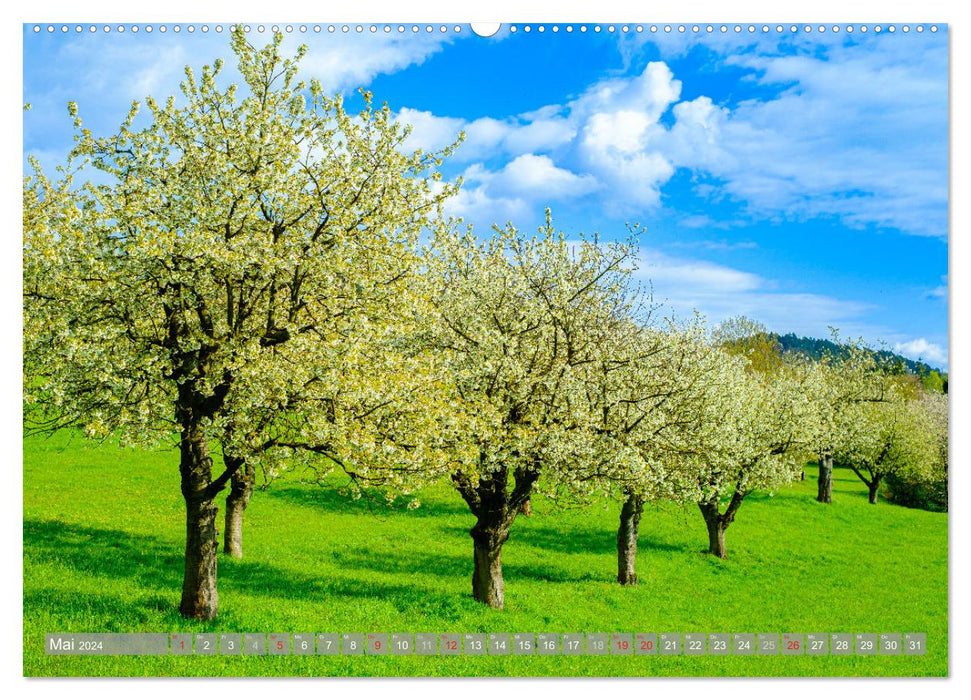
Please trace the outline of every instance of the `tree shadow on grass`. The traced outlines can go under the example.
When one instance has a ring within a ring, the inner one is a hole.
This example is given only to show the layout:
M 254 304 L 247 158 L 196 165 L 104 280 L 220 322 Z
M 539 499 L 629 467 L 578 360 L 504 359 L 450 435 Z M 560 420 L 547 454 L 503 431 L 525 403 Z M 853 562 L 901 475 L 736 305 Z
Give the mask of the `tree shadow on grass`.
M 467 506 L 456 497 L 456 502 L 452 503 L 438 498 L 428 501 L 422 501 L 420 507 L 413 509 L 407 507 L 412 498 L 402 497 L 389 504 L 385 503 L 380 496 L 364 497 L 357 499 L 342 493 L 332 485 L 319 486 L 307 485 L 302 487 L 288 486 L 267 488 L 259 497 L 268 497 L 288 504 L 317 509 L 340 514 L 366 514 L 381 518 L 405 515 L 409 517 L 432 517 L 465 515 L 471 517 Z
M 617 534 L 616 530 L 592 529 L 568 529 L 545 526 L 530 526 L 519 533 L 516 541 L 526 545 L 550 551 L 571 554 L 614 554 L 617 550 Z M 684 547 L 661 540 L 648 533 L 641 532 L 638 541 L 638 550 L 683 551 Z
M 434 576 L 445 579 L 466 581 L 472 574 L 473 562 L 471 537 L 464 531 L 468 545 L 468 553 L 463 555 L 410 551 L 405 556 L 398 552 L 380 552 L 372 549 L 360 548 L 335 552 L 334 558 L 342 569 L 361 571 L 408 578 L 421 575 Z M 507 581 L 517 580 L 529 580 L 562 583 L 608 580 L 616 573 L 605 568 L 602 572 L 595 570 L 580 572 L 564 567 L 554 556 L 532 557 L 515 543 L 509 543 L 503 547 L 503 574 Z
M 177 600 L 181 587 L 184 561 L 180 545 L 151 536 L 46 520 L 24 520 L 24 550 L 25 566 L 31 560 L 65 569 L 65 577 L 73 571 L 100 579 L 130 581 L 157 594 L 138 599 L 136 606 L 146 606 L 145 610 L 163 610 L 170 596 Z M 354 599 L 379 599 L 389 601 L 401 610 L 411 609 L 418 605 L 446 610 L 453 609 L 452 595 L 423 586 L 412 578 L 400 585 L 341 575 L 324 577 L 298 574 L 262 561 L 234 561 L 220 558 L 220 590 L 266 598 L 297 600 L 345 599 L 351 605 Z M 422 567 L 431 567 L 435 558 L 429 556 L 420 562 L 418 567 L 400 562 L 385 568 L 389 571 L 424 573 Z M 368 567 L 362 563 L 376 559 L 361 550 L 360 566 L 347 566 L 342 562 L 340 568 L 382 570 L 372 565 Z M 49 595 L 62 595 L 48 590 L 31 593 L 37 598 L 24 598 L 39 603 Z M 108 615 L 114 608 L 108 599 L 96 609 Z M 436 564 L 441 572 L 456 563 L 446 558 Z M 129 619 L 134 614 L 130 604 L 122 604 Z M 452 569 L 449 574 L 464 575 L 464 571 Z

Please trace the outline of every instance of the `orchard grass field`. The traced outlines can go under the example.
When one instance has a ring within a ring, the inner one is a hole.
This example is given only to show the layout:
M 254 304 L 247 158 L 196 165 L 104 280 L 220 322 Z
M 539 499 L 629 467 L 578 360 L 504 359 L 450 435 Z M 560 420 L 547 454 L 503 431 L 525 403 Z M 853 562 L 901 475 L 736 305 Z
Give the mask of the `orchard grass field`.
M 807 480 L 773 494 L 751 494 L 727 534 L 727 562 L 700 553 L 708 539 L 697 508 L 647 507 L 641 524 L 638 558 L 639 587 L 626 589 L 615 583 L 618 503 L 560 511 L 537 496 L 531 517 L 518 517 L 503 553 L 507 608 L 497 612 L 471 599 L 472 540 L 467 533 L 474 521 L 458 494 L 445 486 L 422 492 L 419 510 L 354 501 L 338 493 L 339 478 L 325 488 L 288 478 L 256 492 L 246 513 L 242 562 L 219 555 L 219 617 L 212 623 L 192 623 L 178 616 L 185 530 L 176 451 L 143 451 L 85 441 L 76 434 L 62 433 L 52 438 L 24 440 L 24 676 L 947 676 L 947 516 L 886 504 L 868 505 L 866 487 L 848 470 L 835 471 L 834 505 L 815 502 L 815 466 L 807 467 Z M 44 634 L 50 632 L 208 632 L 800 632 L 926 632 L 926 656 L 576 657 L 332 657 L 73 657 L 44 655 Z

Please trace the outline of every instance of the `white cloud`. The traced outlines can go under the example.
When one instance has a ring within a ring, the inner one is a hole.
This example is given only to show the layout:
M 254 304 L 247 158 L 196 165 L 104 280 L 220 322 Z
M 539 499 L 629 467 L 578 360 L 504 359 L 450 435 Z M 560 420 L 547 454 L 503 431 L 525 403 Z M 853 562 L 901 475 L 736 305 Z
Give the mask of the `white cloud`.
M 446 201 L 445 208 L 447 213 L 473 223 L 478 227 L 487 229 L 493 225 L 502 226 L 508 222 L 516 223 L 528 220 L 534 212 L 529 203 L 518 197 L 491 196 L 484 187 L 470 187 L 464 186 L 458 194 Z
M 360 37 L 353 34 L 330 34 L 322 38 L 301 36 L 292 38 L 291 44 L 308 43 L 308 51 L 301 65 L 301 71 L 304 75 L 316 77 L 327 91 L 350 90 L 368 86 L 377 75 L 396 72 L 412 65 L 419 65 L 453 41 L 456 36 L 452 32 L 403 36 L 396 33 L 370 35 L 364 43 Z
M 448 212 L 481 226 L 529 221 L 537 212 L 541 213 L 548 198 L 577 197 L 594 191 L 601 185 L 590 175 L 579 175 L 555 165 L 552 159 L 544 155 L 524 154 L 514 159 L 497 171 L 491 171 L 479 163 L 473 164 L 462 173 L 463 185 L 460 194 L 447 203 Z
M 566 169 L 557 167 L 547 155 L 523 154 L 510 162 L 496 174 L 489 188 L 498 191 L 517 192 L 527 195 L 543 194 L 553 198 L 582 195 L 595 191 L 599 186 L 596 179 L 589 175 L 578 175 Z
M 744 315 L 761 321 L 774 331 L 781 333 L 791 332 L 814 337 L 826 337 L 828 326 L 836 326 L 846 333 L 874 338 L 880 336 L 883 330 L 866 323 L 862 318 L 872 307 L 865 303 L 822 295 L 785 290 L 779 283 L 756 274 L 702 260 L 672 257 L 656 250 L 642 248 L 635 278 L 652 292 L 654 302 L 659 305 L 662 314 L 685 318 L 697 310 L 713 325 L 733 316 Z
M 706 261 L 681 259 L 668 256 L 659 251 L 643 248 L 640 253 L 637 276 L 651 281 L 657 291 L 670 290 L 679 294 L 686 293 L 703 296 L 714 294 L 716 295 L 754 290 L 764 286 L 764 281 L 756 275 Z
M 834 215 L 850 226 L 874 225 L 900 229 L 906 233 L 942 237 L 947 234 L 947 50 L 944 42 L 918 45 L 893 41 L 893 48 L 874 37 L 849 47 L 838 42 L 815 54 L 782 56 L 752 53 L 730 56 L 727 62 L 752 71 L 760 86 L 778 89 L 785 86 L 774 99 L 742 101 L 733 111 L 724 113 L 718 127 L 721 135 L 709 158 L 697 163 L 725 181 L 725 189 L 759 215 L 799 218 Z
M 525 153 L 548 152 L 574 139 L 575 131 L 568 121 L 560 117 L 542 118 L 527 122 L 521 117 L 502 120 L 489 117 L 484 117 L 469 121 L 459 118 L 436 115 L 430 112 L 405 107 L 399 110 L 397 117 L 400 122 L 411 125 L 413 130 L 407 146 L 428 151 L 439 149 L 454 142 L 464 130 L 465 139 L 451 159 L 456 162 L 465 162 L 486 159 L 498 153 L 515 156 Z
M 705 95 L 681 101 L 682 84 L 663 61 L 650 62 L 639 75 L 601 79 L 569 102 L 502 119 L 482 118 L 464 125 L 469 138 L 456 155 L 462 162 L 542 153 L 581 176 L 588 174 L 601 182 L 600 205 L 611 215 L 625 215 L 660 205 L 662 189 L 679 168 L 693 169 L 712 180 L 695 189 L 702 197 L 705 186 L 713 199 L 731 198 L 742 204 L 749 216 L 777 220 L 802 220 L 834 216 L 850 227 L 880 226 L 918 235 L 943 236 L 947 234 L 947 42 L 888 42 L 885 37 L 827 37 L 787 37 L 797 52 L 780 55 L 779 38 L 706 37 L 716 64 L 747 73 L 745 79 L 769 96 L 721 106 Z M 682 55 L 689 47 L 689 41 L 655 38 L 666 55 Z M 630 51 L 639 44 L 625 41 L 621 45 Z
M 941 278 L 942 284 L 935 287 L 925 292 L 924 297 L 932 299 L 941 299 L 947 301 L 948 297 L 948 275 L 942 275 Z
M 511 129 L 505 136 L 503 146 L 512 153 L 545 151 L 551 150 L 572 140 L 576 134 L 575 129 L 565 118 L 538 119 L 524 124 L 520 127 Z
M 417 110 L 405 107 L 397 113 L 397 121 L 411 126 L 412 130 L 405 145 L 410 150 L 416 150 L 420 149 L 427 152 L 437 151 L 455 142 L 465 126 L 465 121 L 461 119 L 437 116 L 427 111 Z
M 894 349 L 897 353 L 916 360 L 920 360 L 930 364 L 942 365 L 946 365 L 948 358 L 946 349 L 921 337 L 907 342 L 899 342 L 894 345 Z

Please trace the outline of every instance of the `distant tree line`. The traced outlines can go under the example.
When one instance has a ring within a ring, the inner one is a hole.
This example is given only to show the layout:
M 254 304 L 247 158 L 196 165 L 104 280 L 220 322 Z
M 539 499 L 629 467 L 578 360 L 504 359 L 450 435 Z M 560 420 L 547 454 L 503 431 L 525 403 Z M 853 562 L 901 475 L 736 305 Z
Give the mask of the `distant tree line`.
M 947 373 L 924 362 L 908 358 L 886 349 L 872 349 L 871 352 L 886 366 L 894 366 L 899 373 L 913 375 L 920 378 L 926 388 L 943 393 L 948 391 L 948 377 Z M 818 360 L 828 357 L 848 358 L 852 351 L 852 347 L 844 343 L 837 343 L 830 340 L 799 336 L 793 333 L 775 336 L 782 352 L 796 353 L 801 354 L 811 359 Z

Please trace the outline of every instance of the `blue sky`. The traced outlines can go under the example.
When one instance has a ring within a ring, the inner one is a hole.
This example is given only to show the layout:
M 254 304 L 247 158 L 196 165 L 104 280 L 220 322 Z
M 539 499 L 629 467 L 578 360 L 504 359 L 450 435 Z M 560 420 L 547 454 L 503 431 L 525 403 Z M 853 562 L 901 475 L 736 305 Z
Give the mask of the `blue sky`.
M 303 68 L 331 90 L 349 92 L 364 85 L 414 127 L 411 146 L 435 149 L 465 130 L 467 139 L 444 169 L 447 177 L 463 176 L 466 185 L 450 207 L 480 229 L 509 220 L 524 230 L 537 227 L 548 205 L 558 226 L 570 233 L 599 231 L 604 239 L 622 238 L 629 220 L 646 225 L 639 274 L 666 310 L 683 316 L 698 308 L 712 322 L 741 313 L 760 320 L 776 331 L 827 338 L 829 326 L 946 367 L 947 336 L 948 56 L 946 31 L 846 32 L 763 31 L 679 33 L 589 30 L 502 30 L 491 39 L 454 31 L 367 31 L 361 32 L 293 31 L 286 43 L 309 45 Z M 227 32 L 123 32 L 46 32 L 24 26 L 24 100 L 34 106 L 24 117 L 24 149 L 52 168 L 72 145 L 66 101 L 77 100 L 86 125 L 98 134 L 117 127 L 133 99 L 177 93 L 183 67 L 229 56 Z

